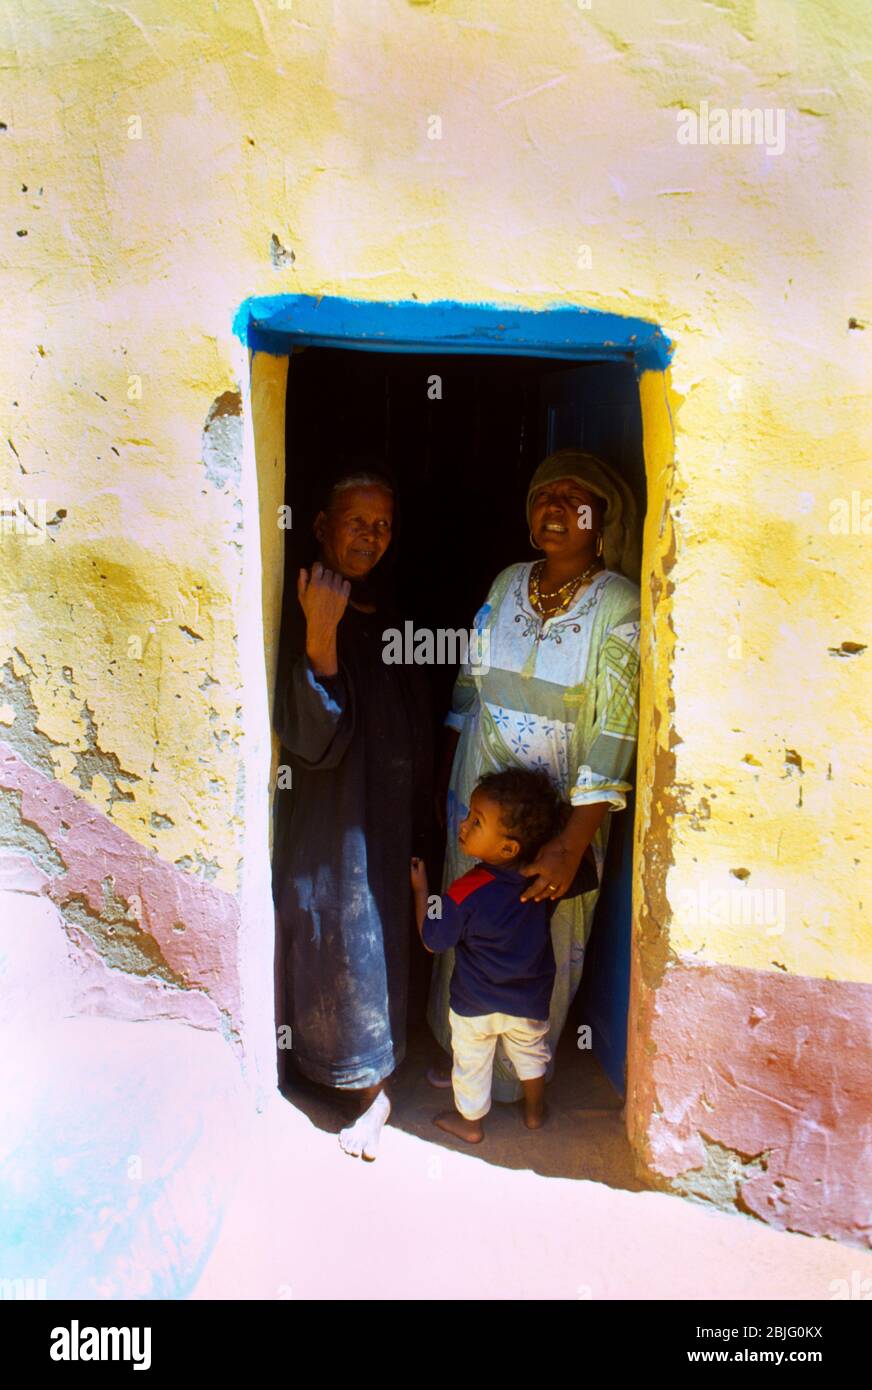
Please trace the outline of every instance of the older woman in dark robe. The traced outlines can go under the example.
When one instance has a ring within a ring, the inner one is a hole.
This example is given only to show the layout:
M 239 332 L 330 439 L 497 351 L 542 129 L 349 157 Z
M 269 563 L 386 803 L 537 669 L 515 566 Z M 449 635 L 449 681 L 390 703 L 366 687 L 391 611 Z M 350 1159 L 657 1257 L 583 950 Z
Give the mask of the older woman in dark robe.
M 317 563 L 300 571 L 290 636 L 291 660 L 278 684 L 275 725 L 293 767 L 289 813 L 275 850 L 275 892 L 284 949 L 285 1018 L 292 1030 L 292 1059 L 306 1077 L 334 1088 L 360 1092 L 361 1117 L 338 1136 L 345 1152 L 371 1160 L 391 1105 L 384 1085 L 405 1054 L 410 932 L 409 858 L 421 852 L 430 792 L 431 730 L 427 685 L 419 668 L 384 662 L 384 632 L 402 622 L 376 572 L 391 550 L 395 519 L 394 489 L 389 477 L 370 471 L 339 478 L 313 525 L 320 548 Z

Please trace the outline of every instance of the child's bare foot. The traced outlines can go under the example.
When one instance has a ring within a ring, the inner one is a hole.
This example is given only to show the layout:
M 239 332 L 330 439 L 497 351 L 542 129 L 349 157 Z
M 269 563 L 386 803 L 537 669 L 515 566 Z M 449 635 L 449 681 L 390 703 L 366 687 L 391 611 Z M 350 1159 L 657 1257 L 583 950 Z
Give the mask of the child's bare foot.
M 455 1111 L 445 1111 L 434 1117 L 434 1123 L 443 1130 L 470 1143 L 476 1143 L 481 1142 L 484 1136 L 480 1120 L 468 1120 Z
M 532 1130 L 540 1128 L 545 1122 L 547 1111 L 545 1103 L 545 1078 L 543 1076 L 522 1081 L 523 1097 L 524 1121 L 527 1128 Z
M 542 1127 L 546 1121 L 548 1116 L 548 1109 L 544 1102 L 537 1106 L 530 1106 L 525 1103 L 524 1108 L 524 1122 L 527 1128 L 533 1130 Z

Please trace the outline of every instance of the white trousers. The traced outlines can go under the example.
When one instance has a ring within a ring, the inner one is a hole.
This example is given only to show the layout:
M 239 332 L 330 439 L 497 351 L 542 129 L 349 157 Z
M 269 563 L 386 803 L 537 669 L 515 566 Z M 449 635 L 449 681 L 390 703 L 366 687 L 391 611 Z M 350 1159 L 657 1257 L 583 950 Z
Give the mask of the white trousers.
M 467 1120 L 481 1119 L 490 1110 L 493 1063 L 497 1042 L 502 1039 L 502 1045 L 520 1080 L 532 1079 L 545 1075 L 551 1056 L 548 1042 L 549 1022 L 526 1019 L 501 1013 L 469 1017 L 459 1015 L 449 1008 L 453 1053 L 452 1086 L 457 1109 Z

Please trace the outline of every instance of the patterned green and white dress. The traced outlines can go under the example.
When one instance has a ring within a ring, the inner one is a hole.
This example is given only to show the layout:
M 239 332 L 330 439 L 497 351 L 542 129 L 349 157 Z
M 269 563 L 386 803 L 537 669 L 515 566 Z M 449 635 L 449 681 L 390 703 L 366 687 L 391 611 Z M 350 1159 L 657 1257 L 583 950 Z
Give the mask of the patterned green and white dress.
M 545 770 L 572 806 L 608 801 L 613 811 L 625 808 L 638 728 L 639 638 L 639 586 L 615 571 L 601 570 L 565 612 L 543 621 L 531 607 L 528 588 L 532 562 L 512 565 L 498 576 L 474 621 L 480 665 L 461 666 L 447 723 L 460 732 L 448 796 L 448 839 L 443 888 L 472 867 L 473 861 L 460 851 L 456 837 L 476 782 L 484 773 L 515 766 Z M 599 889 L 558 903 L 551 922 L 557 972 L 551 1006 L 549 1040 L 554 1051 L 580 980 Z M 435 958 L 427 1020 L 439 1042 L 449 1053 L 448 990 L 455 954 L 448 950 Z M 493 1076 L 493 1099 L 509 1102 L 520 1098 L 521 1089 L 512 1065 L 498 1045 Z M 591 845 L 600 881 L 610 827 L 605 815 Z

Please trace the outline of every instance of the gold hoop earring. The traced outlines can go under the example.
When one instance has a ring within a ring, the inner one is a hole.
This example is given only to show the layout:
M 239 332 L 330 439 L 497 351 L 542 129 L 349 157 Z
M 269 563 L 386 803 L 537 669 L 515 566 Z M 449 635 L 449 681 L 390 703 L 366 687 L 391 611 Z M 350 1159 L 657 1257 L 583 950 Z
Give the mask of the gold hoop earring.
M 534 550 L 538 550 L 542 551 L 544 548 L 536 544 L 533 537 L 532 530 L 530 530 L 529 534 L 529 538 L 531 546 Z
M 599 532 L 597 536 L 595 551 L 596 556 L 598 557 L 602 555 L 604 546 L 602 532 Z

